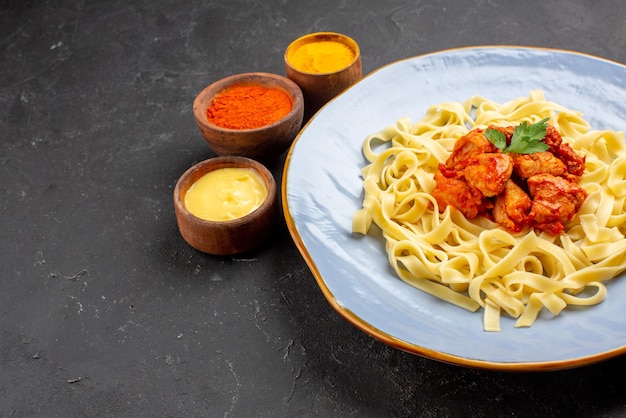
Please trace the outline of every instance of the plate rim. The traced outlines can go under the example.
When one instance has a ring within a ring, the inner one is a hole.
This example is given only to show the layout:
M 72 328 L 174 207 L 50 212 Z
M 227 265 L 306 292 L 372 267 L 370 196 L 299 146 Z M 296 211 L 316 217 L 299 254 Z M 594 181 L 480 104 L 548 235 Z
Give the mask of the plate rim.
M 501 371 L 549 371 L 569 369 L 598 363 L 626 353 L 626 340 L 622 346 L 584 356 L 558 360 L 509 362 L 474 359 L 447 353 L 405 341 L 389 334 L 370 324 L 345 307 L 341 305 L 327 285 L 300 234 L 291 213 L 287 190 L 290 165 L 292 156 L 298 141 L 306 129 L 315 119 L 317 114 L 352 88 L 352 86 L 327 103 L 308 119 L 301 128 L 291 145 L 286 155 L 282 171 L 281 188 L 281 201 L 283 209 L 283 215 L 289 232 L 296 246 L 315 279 L 317 284 L 326 300 L 337 313 L 349 323 L 361 331 L 389 346 L 411 354 L 458 366 L 481 369 Z M 574 55 L 619 66 L 626 70 L 626 65 L 617 61 L 582 52 L 558 48 L 535 46 L 527 46 L 503 44 L 496 45 L 481 45 L 457 47 L 435 51 L 408 57 L 388 63 L 363 76 L 359 82 L 387 68 L 407 61 L 461 51 L 480 50 L 505 50 L 509 49 L 547 52 Z

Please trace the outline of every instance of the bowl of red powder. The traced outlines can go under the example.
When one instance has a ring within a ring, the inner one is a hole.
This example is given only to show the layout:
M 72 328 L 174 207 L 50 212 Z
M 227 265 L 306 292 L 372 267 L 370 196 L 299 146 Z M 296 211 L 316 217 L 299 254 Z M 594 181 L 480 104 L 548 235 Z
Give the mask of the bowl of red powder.
M 194 116 L 199 129 L 206 142 L 217 155 L 222 156 L 230 155 L 241 156 L 263 161 L 269 161 L 277 158 L 290 146 L 300 129 L 303 121 L 304 103 L 302 91 L 294 82 L 285 77 L 271 73 L 253 72 L 229 76 L 213 83 L 200 92 L 193 102 Z

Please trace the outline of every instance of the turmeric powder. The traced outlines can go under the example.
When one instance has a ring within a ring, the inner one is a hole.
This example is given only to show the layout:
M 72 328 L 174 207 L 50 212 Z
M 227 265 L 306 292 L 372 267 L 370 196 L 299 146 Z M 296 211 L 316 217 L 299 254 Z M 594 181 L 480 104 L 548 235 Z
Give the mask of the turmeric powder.
M 235 85 L 224 90 L 215 97 L 206 111 L 207 117 L 210 122 L 221 127 L 232 129 L 255 129 L 273 123 L 281 119 L 291 111 L 293 105 L 291 99 L 283 90 L 276 88 L 270 88 L 259 85 Z
M 291 65 L 301 71 L 318 74 L 335 72 L 348 66 L 355 58 L 355 52 L 347 45 L 339 41 L 327 40 L 306 43 L 295 48 L 288 53 L 287 59 Z

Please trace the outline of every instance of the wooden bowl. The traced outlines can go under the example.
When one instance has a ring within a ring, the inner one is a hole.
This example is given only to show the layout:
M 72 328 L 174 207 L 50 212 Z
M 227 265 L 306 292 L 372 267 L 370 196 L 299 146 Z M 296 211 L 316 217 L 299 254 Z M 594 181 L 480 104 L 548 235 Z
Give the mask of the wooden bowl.
M 329 101 L 362 78 L 362 66 L 359 46 L 352 38 L 338 33 L 330 32 L 317 32 L 300 37 L 292 42 L 285 51 L 284 58 L 287 77 L 298 85 L 303 93 L 305 105 L 305 119 L 313 114 Z M 290 60 L 293 52 L 306 44 L 324 41 L 340 42 L 350 48 L 354 54 L 354 59 L 346 66 L 335 71 L 320 73 L 304 71 Z
M 212 150 L 219 156 L 231 155 L 242 156 L 262 161 L 271 161 L 277 158 L 290 146 L 300 129 L 303 121 L 304 105 L 303 95 L 299 87 L 286 77 L 269 73 L 253 72 L 234 75 L 224 78 L 213 83 L 200 92 L 193 102 L 193 110 L 196 123 L 203 137 Z M 238 85 L 258 85 L 269 88 L 277 88 L 283 91 L 291 98 L 292 104 L 291 111 L 281 119 L 273 123 L 252 129 L 231 129 L 219 126 L 209 121 L 207 110 L 216 96 L 227 88 Z
M 175 187 L 173 196 L 176 217 L 180 233 L 188 244 L 200 251 L 215 255 L 229 255 L 247 252 L 260 246 L 272 236 L 275 230 L 279 215 L 276 185 L 275 179 L 269 170 L 259 162 L 245 157 L 235 156 L 224 156 L 209 159 L 201 162 L 188 169 L 179 179 Z M 268 192 L 266 198 L 261 205 L 249 214 L 232 220 L 220 221 L 211 221 L 200 218 L 191 213 L 185 206 L 185 196 L 190 187 L 202 176 L 214 170 L 228 167 L 252 169 L 259 175 Z

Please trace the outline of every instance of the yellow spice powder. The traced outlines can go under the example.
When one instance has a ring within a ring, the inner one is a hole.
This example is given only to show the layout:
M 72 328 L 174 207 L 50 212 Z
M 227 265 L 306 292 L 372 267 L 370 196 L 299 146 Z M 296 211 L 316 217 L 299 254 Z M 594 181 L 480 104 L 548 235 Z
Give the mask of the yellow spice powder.
M 355 52 L 349 47 L 343 43 L 336 41 L 319 41 L 304 44 L 294 49 L 288 53 L 288 59 L 291 65 L 301 71 L 313 73 L 328 73 L 340 70 L 348 66 L 355 59 Z

